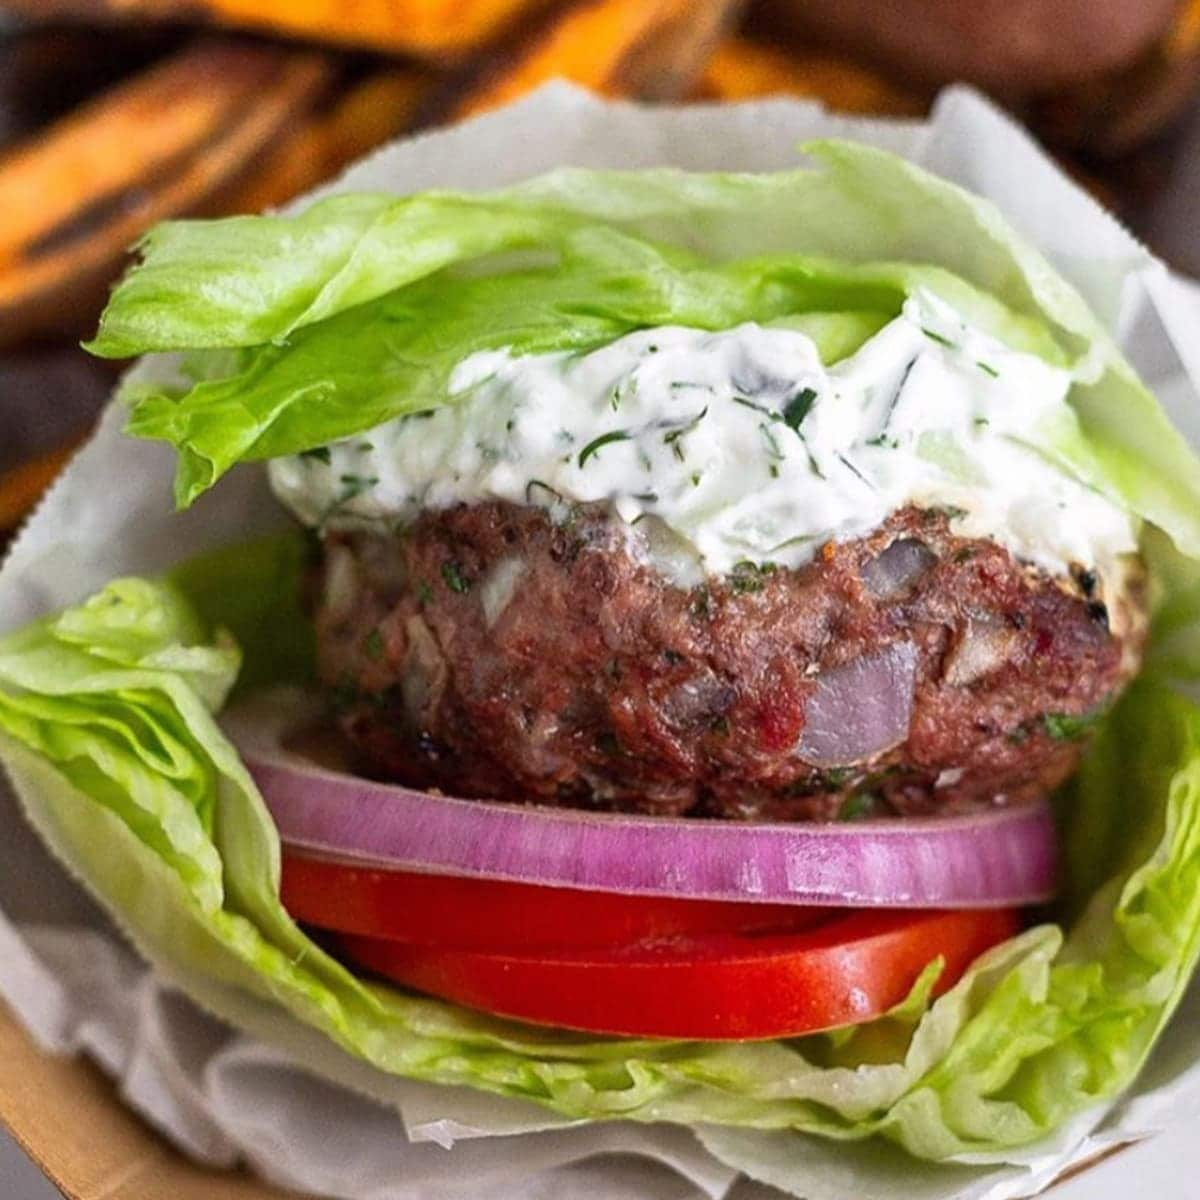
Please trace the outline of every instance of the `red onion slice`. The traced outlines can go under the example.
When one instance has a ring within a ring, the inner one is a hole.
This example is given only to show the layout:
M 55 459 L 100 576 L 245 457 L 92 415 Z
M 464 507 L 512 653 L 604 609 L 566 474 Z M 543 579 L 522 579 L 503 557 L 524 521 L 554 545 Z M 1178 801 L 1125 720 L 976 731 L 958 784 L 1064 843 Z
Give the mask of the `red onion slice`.
M 825 824 L 760 824 L 593 813 L 450 798 L 380 783 L 317 766 L 285 750 L 282 736 L 295 725 L 295 705 L 274 694 L 230 714 L 225 723 L 263 795 L 284 842 L 293 849 L 363 865 L 633 894 L 818 905 L 905 907 L 978 907 L 1023 905 L 1047 899 L 1054 893 L 1056 854 L 1053 820 L 1046 804 L 994 810 L 980 816 Z
M 878 652 L 821 673 L 806 703 L 804 727 L 796 749 L 801 760 L 818 767 L 842 767 L 864 762 L 907 740 L 912 713 L 917 653 L 910 642 L 895 642 Z

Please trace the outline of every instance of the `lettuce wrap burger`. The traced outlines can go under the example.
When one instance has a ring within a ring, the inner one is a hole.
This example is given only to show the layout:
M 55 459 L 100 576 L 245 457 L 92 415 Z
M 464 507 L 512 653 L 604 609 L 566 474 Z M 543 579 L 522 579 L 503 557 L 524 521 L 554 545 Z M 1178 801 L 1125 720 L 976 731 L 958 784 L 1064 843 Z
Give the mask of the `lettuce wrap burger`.
M 805 145 L 806 165 L 774 174 L 562 169 L 495 191 L 341 192 L 285 215 L 166 223 L 147 235 L 88 349 L 107 358 L 146 357 L 119 390 L 129 437 L 167 443 L 177 456 L 174 499 L 186 522 L 247 473 L 270 480 L 280 531 L 236 538 L 149 576 L 125 576 L 0 642 L 0 752 L 32 820 L 153 960 L 266 998 L 381 1072 L 531 1100 L 567 1118 L 699 1123 L 857 1139 L 879 1134 L 924 1159 L 999 1152 L 1034 1141 L 1130 1084 L 1190 979 L 1200 935 L 1200 709 L 1174 686 L 1191 657 L 1200 535 L 1200 463 L 1081 296 L 985 200 L 867 143 L 826 139 Z

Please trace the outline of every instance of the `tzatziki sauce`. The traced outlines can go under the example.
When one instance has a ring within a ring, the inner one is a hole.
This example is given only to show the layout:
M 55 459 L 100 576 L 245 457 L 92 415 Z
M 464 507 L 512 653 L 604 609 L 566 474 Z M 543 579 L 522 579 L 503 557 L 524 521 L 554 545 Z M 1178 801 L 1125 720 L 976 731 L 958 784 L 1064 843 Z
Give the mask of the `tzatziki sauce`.
M 746 562 L 794 567 L 809 561 L 824 542 L 862 537 L 906 504 L 946 509 L 959 536 L 993 538 L 1021 559 L 1058 575 L 1077 564 L 1106 573 L 1137 544 L 1137 523 L 1127 512 L 1058 467 L 1038 435 L 1064 418 L 1072 373 L 984 335 L 934 296 L 921 292 L 854 354 L 826 368 L 811 338 L 793 329 L 746 324 L 719 333 L 674 326 L 633 332 L 589 353 L 561 352 L 515 357 L 504 351 L 473 354 L 452 372 L 450 404 L 429 412 L 394 419 L 364 434 L 269 464 L 274 491 L 302 522 L 315 527 L 399 529 L 424 510 L 495 500 L 555 507 L 576 502 L 607 502 L 630 527 L 650 515 L 691 545 L 676 581 L 685 587 Z

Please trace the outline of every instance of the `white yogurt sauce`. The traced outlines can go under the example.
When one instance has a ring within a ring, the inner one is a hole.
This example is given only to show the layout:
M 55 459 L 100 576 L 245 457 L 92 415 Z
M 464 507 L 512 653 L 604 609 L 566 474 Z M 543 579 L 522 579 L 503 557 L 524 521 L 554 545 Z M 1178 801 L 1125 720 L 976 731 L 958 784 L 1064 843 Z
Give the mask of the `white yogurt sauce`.
M 546 504 L 605 501 L 630 525 L 651 513 L 695 547 L 695 579 L 679 567 L 676 581 L 686 585 L 748 561 L 794 567 L 808 561 L 825 541 L 861 537 L 906 503 L 950 509 L 958 535 L 992 537 L 1022 559 L 1059 574 L 1075 563 L 1108 573 L 1120 556 L 1136 549 L 1136 522 L 1128 513 L 1059 469 L 1038 451 L 1039 432 L 1063 417 L 1072 375 L 968 327 L 950 307 L 922 293 L 853 355 L 830 368 L 822 366 L 812 339 L 796 331 L 749 324 L 716 333 L 675 326 L 635 332 L 592 352 L 511 357 L 507 352 L 476 353 L 457 366 L 450 384 L 456 401 L 431 413 L 396 420 L 317 452 L 275 460 L 269 465 L 276 494 L 304 522 L 313 526 L 397 528 L 423 509 L 490 500 Z

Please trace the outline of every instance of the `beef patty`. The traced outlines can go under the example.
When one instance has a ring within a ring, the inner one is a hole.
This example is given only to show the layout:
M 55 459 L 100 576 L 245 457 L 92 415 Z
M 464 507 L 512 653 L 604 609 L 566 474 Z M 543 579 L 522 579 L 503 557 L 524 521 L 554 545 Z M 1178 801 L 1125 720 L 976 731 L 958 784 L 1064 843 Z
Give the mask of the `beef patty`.
M 399 534 L 337 532 L 326 535 L 316 609 L 320 673 L 364 769 L 383 778 L 462 796 L 674 815 L 785 820 L 964 811 L 1032 799 L 1058 786 L 1075 768 L 1090 721 L 1110 704 L 1139 663 L 1145 633 L 1136 563 L 1118 594 L 1101 597 L 1091 571 L 1059 580 L 1017 561 L 994 541 L 955 537 L 946 512 L 905 507 L 867 537 L 823 546 L 810 564 L 794 570 L 744 563 L 728 576 L 688 588 L 674 585 L 645 552 L 640 536 L 600 505 L 575 506 L 566 513 L 496 502 L 426 512 Z M 847 686 L 875 691 L 862 700 L 879 708 L 880 662 L 901 662 L 897 695 L 881 700 L 893 718 L 911 711 L 898 736 L 849 762 L 827 747 L 805 759 L 806 722 L 845 719 Z M 821 715 L 831 687 L 843 700 Z

